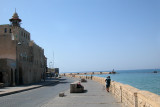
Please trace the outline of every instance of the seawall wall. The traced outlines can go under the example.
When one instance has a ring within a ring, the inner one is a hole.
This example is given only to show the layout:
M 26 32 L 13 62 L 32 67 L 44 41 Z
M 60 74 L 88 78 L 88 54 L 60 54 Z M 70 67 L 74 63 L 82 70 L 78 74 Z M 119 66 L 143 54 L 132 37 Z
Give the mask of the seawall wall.
M 118 101 L 118 102 L 122 103 L 124 107 L 160 107 L 160 96 L 155 94 L 148 91 L 146 91 L 140 90 L 129 85 L 124 84 L 117 82 L 113 81 L 111 82 L 110 91 L 115 97 Z M 101 77 L 90 76 L 74 75 L 75 78 L 81 78 L 88 79 L 92 79 L 92 80 L 97 82 L 105 86 L 105 78 Z M 72 77 L 71 75 L 68 77 Z

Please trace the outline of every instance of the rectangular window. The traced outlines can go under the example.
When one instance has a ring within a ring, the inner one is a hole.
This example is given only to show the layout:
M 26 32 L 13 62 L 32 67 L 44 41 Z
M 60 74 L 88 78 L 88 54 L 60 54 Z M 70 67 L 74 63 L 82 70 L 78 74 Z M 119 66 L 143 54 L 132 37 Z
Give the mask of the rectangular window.
M 4 33 L 7 33 L 7 28 L 5 28 L 4 31 Z
M 11 30 L 10 28 L 10 33 L 12 33 Z

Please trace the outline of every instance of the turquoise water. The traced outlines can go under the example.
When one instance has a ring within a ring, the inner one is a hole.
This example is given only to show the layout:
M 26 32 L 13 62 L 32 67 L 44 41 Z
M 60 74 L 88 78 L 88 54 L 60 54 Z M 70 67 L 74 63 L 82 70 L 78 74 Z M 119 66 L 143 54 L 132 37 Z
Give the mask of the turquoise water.
M 150 70 L 121 70 L 117 71 L 116 70 L 117 74 L 110 74 L 94 75 L 95 76 L 102 77 L 111 76 L 111 79 L 114 81 L 120 82 L 121 83 L 130 85 L 141 90 L 144 90 L 149 91 L 156 94 L 160 95 L 160 72 L 156 73 L 151 73 L 155 70 L 151 69 L 148 69 Z M 156 70 L 159 71 L 160 71 L 160 69 Z

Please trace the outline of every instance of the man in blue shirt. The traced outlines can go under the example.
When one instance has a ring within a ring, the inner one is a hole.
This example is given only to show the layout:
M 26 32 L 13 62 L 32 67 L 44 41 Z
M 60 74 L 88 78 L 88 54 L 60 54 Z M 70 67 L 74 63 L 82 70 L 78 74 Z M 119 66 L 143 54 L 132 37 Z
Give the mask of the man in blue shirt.
M 109 91 L 110 84 L 111 80 L 109 75 L 105 80 L 106 84 L 106 89 L 108 93 Z

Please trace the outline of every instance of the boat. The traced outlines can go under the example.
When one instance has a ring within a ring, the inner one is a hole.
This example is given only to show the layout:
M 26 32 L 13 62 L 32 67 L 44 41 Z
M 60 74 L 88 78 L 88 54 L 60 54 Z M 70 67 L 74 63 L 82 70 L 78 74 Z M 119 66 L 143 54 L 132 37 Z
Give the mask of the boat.
M 158 73 L 158 71 L 153 71 L 153 73 Z

